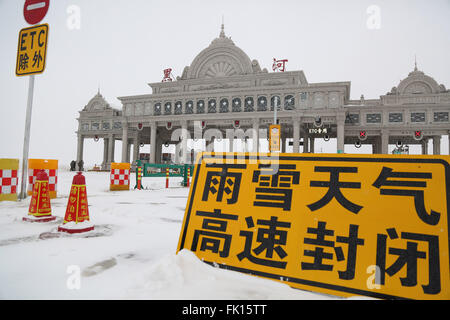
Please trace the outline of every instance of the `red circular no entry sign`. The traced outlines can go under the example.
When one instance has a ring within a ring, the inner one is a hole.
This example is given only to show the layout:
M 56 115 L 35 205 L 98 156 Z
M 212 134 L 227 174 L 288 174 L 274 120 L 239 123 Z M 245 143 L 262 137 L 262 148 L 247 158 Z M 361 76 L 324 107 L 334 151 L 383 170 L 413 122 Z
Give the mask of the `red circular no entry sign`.
M 24 17 L 26 21 L 26 22 L 32 25 L 39 23 L 45 16 L 48 10 L 49 6 L 49 1 L 51 0 L 26 0 L 24 6 Z

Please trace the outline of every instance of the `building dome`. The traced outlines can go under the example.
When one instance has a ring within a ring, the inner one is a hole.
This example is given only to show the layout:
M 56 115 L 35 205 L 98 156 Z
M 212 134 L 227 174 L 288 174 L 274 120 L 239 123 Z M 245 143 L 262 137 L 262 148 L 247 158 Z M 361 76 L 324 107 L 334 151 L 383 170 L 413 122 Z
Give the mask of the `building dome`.
M 97 94 L 92 98 L 84 108 L 83 111 L 99 111 L 107 109 L 111 109 L 110 105 L 109 104 L 100 93 L 100 89 Z
M 213 40 L 210 45 L 199 53 L 195 58 L 189 67 L 185 67 L 181 80 L 191 79 L 212 78 L 224 77 L 256 73 L 261 71 L 258 61 L 254 60 L 252 62 L 246 53 L 235 45 L 231 38 L 225 36 L 223 23 L 219 37 Z
M 397 88 L 393 87 L 394 92 L 391 91 L 391 93 L 396 94 L 428 94 L 439 93 L 443 91 L 439 85 L 432 77 L 425 75 L 425 73 L 417 69 L 417 65 L 416 63 L 413 71 L 409 73 L 407 78 L 401 80 Z

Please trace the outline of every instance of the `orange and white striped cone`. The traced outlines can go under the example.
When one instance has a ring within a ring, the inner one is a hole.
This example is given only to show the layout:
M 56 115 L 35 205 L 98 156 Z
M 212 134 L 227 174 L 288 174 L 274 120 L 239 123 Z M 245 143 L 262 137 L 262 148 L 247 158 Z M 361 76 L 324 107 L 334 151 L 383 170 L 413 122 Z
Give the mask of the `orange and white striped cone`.
M 40 170 L 37 174 L 36 179 L 33 190 L 27 217 L 23 217 L 23 221 L 32 222 L 47 222 L 52 221 L 57 218 L 51 214 L 51 208 L 48 183 L 49 179 L 47 174 L 44 170 Z
M 85 178 L 81 172 L 79 172 L 74 176 L 66 210 L 63 225 L 58 227 L 58 231 L 62 232 L 73 233 L 79 233 L 86 232 L 90 231 L 94 229 L 94 225 L 90 222 L 87 197 Z

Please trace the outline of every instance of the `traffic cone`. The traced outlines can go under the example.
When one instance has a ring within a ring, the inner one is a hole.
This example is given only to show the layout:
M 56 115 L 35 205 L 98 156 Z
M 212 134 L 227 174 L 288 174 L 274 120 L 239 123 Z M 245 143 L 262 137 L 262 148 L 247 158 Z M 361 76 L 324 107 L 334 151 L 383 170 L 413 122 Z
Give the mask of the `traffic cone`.
M 47 174 L 44 170 L 40 170 L 36 175 L 36 179 L 33 190 L 29 208 L 28 216 L 23 217 L 23 221 L 34 222 L 47 222 L 52 221 L 57 218 L 51 214 L 51 208 L 48 183 L 49 179 Z
M 78 172 L 73 179 L 72 186 L 70 192 L 65 215 L 63 225 L 58 227 L 58 231 L 62 232 L 73 233 L 80 233 L 90 231 L 94 229 L 94 225 L 90 221 L 88 208 L 87 195 L 86 189 L 85 178 L 81 172 Z

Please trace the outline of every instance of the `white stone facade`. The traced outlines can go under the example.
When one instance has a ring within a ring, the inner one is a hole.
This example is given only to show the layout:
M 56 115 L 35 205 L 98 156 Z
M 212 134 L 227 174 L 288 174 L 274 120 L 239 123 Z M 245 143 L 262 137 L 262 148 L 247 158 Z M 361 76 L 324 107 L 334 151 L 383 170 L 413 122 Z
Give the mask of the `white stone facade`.
M 299 152 L 302 144 L 304 153 L 314 149 L 314 139 L 337 138 L 337 152 L 343 152 L 345 144 L 372 144 L 373 153 L 388 153 L 388 144 L 396 144 L 398 140 L 405 144 L 422 144 L 423 153 L 427 152 L 425 145 L 429 139 L 433 140 L 434 154 L 440 153 L 440 136 L 449 135 L 450 91 L 416 68 L 390 92 L 377 99 L 365 100 L 363 96 L 358 100 L 349 100 L 350 82 L 308 83 L 303 71 L 271 72 L 261 68 L 257 60 L 252 60 L 226 36 L 223 29 L 218 38 L 214 39 L 209 46 L 200 52 L 192 62 L 175 81 L 151 83 L 152 93 L 118 98 L 122 103 L 122 110 L 111 108 L 100 93 L 93 97 L 80 113 L 79 117 L 77 162 L 83 158 L 83 141 L 87 138 L 104 139 L 103 169 L 108 169 L 112 161 L 130 162 L 130 143 L 134 144 L 133 163 L 139 156 L 139 144 L 151 142 L 150 163 L 161 163 L 161 145 L 168 143 L 173 139 L 173 130 L 180 128 L 187 130 L 178 137 L 179 141 L 174 141 L 181 149 L 176 162 L 192 161 L 186 154 L 186 139 L 194 136 L 194 122 L 204 123 L 205 129 L 217 128 L 225 138 L 227 130 L 236 128 L 235 121 L 239 121 L 239 128 L 243 130 L 253 129 L 252 134 L 261 139 L 268 126 L 273 123 L 273 106 L 278 101 L 277 118 L 282 127 L 283 151 L 287 143 L 285 139 L 293 139 L 293 152 Z M 115 140 L 123 140 L 122 159 L 113 159 Z M 360 138 L 360 131 L 366 131 L 366 138 Z M 415 131 L 421 131 L 421 138 L 415 137 Z

